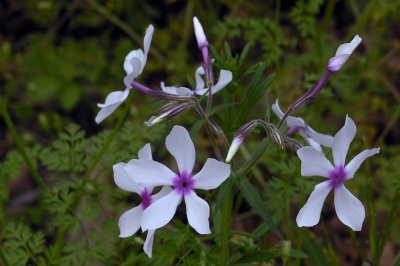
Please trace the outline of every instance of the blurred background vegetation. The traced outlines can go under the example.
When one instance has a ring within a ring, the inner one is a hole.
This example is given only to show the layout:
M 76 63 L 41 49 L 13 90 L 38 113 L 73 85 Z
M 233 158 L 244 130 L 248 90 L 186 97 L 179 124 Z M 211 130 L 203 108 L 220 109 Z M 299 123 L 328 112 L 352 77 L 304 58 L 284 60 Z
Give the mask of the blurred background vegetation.
M 284 235 L 299 252 L 293 255 L 289 261 L 292 265 L 359 265 L 366 262 L 387 265 L 399 263 L 400 230 L 396 229 L 378 234 L 391 214 L 395 225 L 400 221 L 398 209 L 400 182 L 400 0 L 353 0 L 245 1 L 241 0 L 169 1 L 84 0 L 62 1 L 30 0 L 20 1 L 0 0 L 0 90 L 12 119 L 39 172 L 52 189 L 42 194 L 15 148 L 15 143 L 4 122 L 0 118 L 0 210 L 0 231 L 5 253 L 24 248 L 16 245 L 37 237 L 37 253 L 25 255 L 21 263 L 80 265 L 85 263 L 111 265 L 149 265 L 211 263 L 219 250 L 206 245 L 199 246 L 195 234 L 182 224 L 176 221 L 174 231 L 183 232 L 181 238 L 161 230 L 161 244 L 155 244 L 155 258 L 149 262 L 141 253 L 141 235 L 121 241 L 118 237 L 117 218 L 132 203 L 132 196 L 116 190 L 112 180 L 111 164 L 131 159 L 145 142 L 152 141 L 156 158 L 165 158 L 163 143 L 166 134 L 173 124 L 193 125 L 197 118 L 193 111 L 147 130 L 143 122 L 160 107 L 160 103 L 144 95 L 134 94 L 127 121 L 90 179 L 76 190 L 88 196 L 82 198 L 76 211 L 61 210 L 62 206 L 75 205 L 67 199 L 76 188 L 81 176 L 86 173 L 117 121 L 120 110 L 98 125 L 93 121 L 98 110 L 96 103 L 103 102 L 108 92 L 123 89 L 123 60 L 130 50 L 141 48 L 145 29 L 151 23 L 156 28 L 147 64 L 140 81 L 157 89 L 161 80 L 170 85 L 189 85 L 201 57 L 193 32 L 192 17 L 198 16 L 210 42 L 220 54 L 229 54 L 227 42 L 233 55 L 241 53 L 246 44 L 251 45 L 243 67 L 238 69 L 234 58 L 224 55 L 217 66 L 234 71 L 234 80 L 231 86 L 235 101 L 239 102 L 246 92 L 246 84 L 235 78 L 241 75 L 240 71 L 257 63 L 265 64 L 264 75 L 277 74 L 271 86 L 252 111 L 249 117 L 262 118 L 269 115 L 270 104 L 278 97 L 284 109 L 317 81 L 325 70 L 327 60 L 334 55 L 338 46 L 359 34 L 364 40 L 343 68 L 331 78 L 318 100 L 297 113 L 318 131 L 333 134 L 342 126 L 346 113 L 354 119 L 358 127 L 355 143 L 351 148 L 353 154 L 367 147 L 381 146 L 381 153 L 363 168 L 350 186 L 363 203 L 369 201 L 375 208 L 369 209 L 363 231 L 355 234 L 338 222 L 331 199 L 325 206 L 321 223 L 312 229 L 296 229 L 294 218 L 317 181 L 301 179 L 298 160 L 292 150 L 282 153 L 277 146 L 268 149 L 257 169 L 250 176 L 259 187 L 266 205 L 272 211 Z M 232 263 L 252 263 L 254 249 L 276 247 L 277 239 L 262 230 L 260 218 L 237 195 L 233 229 L 250 235 L 241 234 L 232 238 Z M 200 160 L 209 156 L 209 141 L 200 133 L 195 141 Z M 261 137 L 254 134 L 245 143 L 249 153 L 256 148 Z M 285 256 L 268 250 L 273 254 L 258 261 L 276 259 L 275 263 L 283 263 Z M 22 253 L 10 255 L 12 261 L 21 261 Z M 22 241 L 15 232 L 31 236 Z

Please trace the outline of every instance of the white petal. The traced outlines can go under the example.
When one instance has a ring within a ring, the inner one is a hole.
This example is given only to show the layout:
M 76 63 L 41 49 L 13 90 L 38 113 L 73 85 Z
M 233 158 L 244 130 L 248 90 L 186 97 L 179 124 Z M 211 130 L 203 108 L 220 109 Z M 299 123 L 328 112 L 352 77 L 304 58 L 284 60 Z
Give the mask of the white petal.
M 335 207 L 338 217 L 343 223 L 351 228 L 355 231 L 360 231 L 365 217 L 365 210 L 363 204 L 349 191 L 343 186 L 335 189 L 334 202 Z
M 298 117 L 289 116 L 286 118 L 286 122 L 289 128 L 292 127 L 298 127 L 305 128 L 307 126 L 304 120 Z
M 114 181 L 118 187 L 126 191 L 138 193 L 139 195 L 141 188 L 125 170 L 126 165 L 127 164 L 122 162 L 117 164 L 113 165 L 114 179 Z
M 207 202 L 197 196 L 194 191 L 189 194 L 185 196 L 185 202 L 188 221 L 191 226 L 200 234 L 210 234 L 211 232 L 209 226 L 209 222 L 210 208 Z
M 163 186 L 161 190 L 156 194 L 152 196 L 153 203 L 158 200 L 162 198 L 172 192 L 172 188 L 169 186 Z
M 128 75 L 132 73 L 135 79 L 141 72 L 144 67 L 145 61 L 146 61 L 145 57 L 146 57 L 141 49 L 137 49 L 130 52 L 125 58 L 123 66 L 125 71 Z
M 208 158 L 206 162 L 202 169 L 193 177 L 195 181 L 194 188 L 199 189 L 204 189 L 208 190 L 213 189 L 217 187 L 229 177 L 230 173 L 230 165 L 217 160 L 212 158 Z
M 120 230 L 120 234 L 119 237 L 124 238 L 124 237 L 128 237 L 136 233 L 137 231 L 140 227 L 141 223 L 141 219 L 143 212 L 143 210 L 141 206 L 137 206 L 137 207 L 131 209 L 122 214 L 119 220 L 118 225 Z
M 339 46 L 335 55 L 336 56 L 344 54 L 352 54 L 353 52 L 361 42 L 362 40 L 362 38 L 357 35 L 356 35 L 350 43 L 346 43 Z
M 232 142 L 227 154 L 225 162 L 228 163 L 232 160 L 233 157 L 236 153 L 239 147 L 243 142 L 243 136 L 238 135 L 240 136 L 235 137 Z
M 128 174 L 133 177 L 134 181 L 138 183 L 139 185 L 147 187 L 152 187 L 166 185 L 171 185 L 174 177 L 177 175 L 168 168 L 162 164 L 152 160 L 140 159 L 138 160 L 132 160 L 128 162 L 125 168 Z
M 152 157 L 151 146 L 148 142 L 147 144 L 145 144 L 143 148 L 140 149 L 138 153 L 138 157 L 139 159 L 143 159 L 152 160 Z
M 144 251 L 148 256 L 150 259 L 152 256 L 152 252 L 154 237 L 155 230 L 148 230 L 148 231 L 145 242 L 143 248 Z
M 332 147 L 333 141 L 334 138 L 332 136 L 324 134 L 319 133 L 312 129 L 313 128 L 308 127 L 308 129 L 306 133 L 308 136 L 320 144 L 327 147 Z
M 167 224 L 173 217 L 176 211 L 177 207 L 180 203 L 182 199 L 182 196 L 174 191 L 172 192 L 153 203 L 143 212 L 141 224 L 143 231 L 148 230 L 154 230 L 159 228 Z
M 211 93 L 214 94 L 221 90 L 222 89 L 228 84 L 229 84 L 232 79 L 232 72 L 230 71 L 221 69 L 220 74 L 220 76 L 218 82 L 212 87 L 211 88 Z M 193 92 L 195 92 L 195 94 L 200 95 L 208 94 L 208 88 L 205 88 L 201 89 L 197 89 Z
M 95 119 L 96 123 L 100 123 L 101 122 L 117 109 L 128 96 L 130 90 L 128 89 L 123 90 L 125 91 L 116 91 L 109 93 L 106 99 L 104 104 L 98 104 L 98 107 L 102 108 L 97 115 Z
M 201 66 L 196 69 L 195 74 L 196 86 L 195 91 L 204 89 L 205 85 L 203 78 L 200 76 L 205 74 L 205 71 L 203 67 Z
M 175 157 L 180 173 L 187 172 L 185 173 L 191 174 L 192 172 L 195 160 L 195 149 L 192 141 L 188 132 L 184 127 L 180 126 L 174 126 L 170 133 L 166 139 L 166 146 L 169 152 Z
M 305 137 L 307 138 L 305 138 L 309 145 L 315 149 L 316 150 L 320 152 L 322 152 L 322 149 L 320 144 L 311 138 Z
M 349 54 L 342 54 L 337 56 L 336 56 L 332 58 L 328 61 L 328 65 L 327 67 L 330 71 L 335 72 L 339 71 L 342 67 L 347 61 L 350 56 Z
M 375 149 L 371 149 L 365 150 L 356 156 L 347 164 L 345 168 L 347 175 L 347 180 L 353 178 L 353 177 L 355 173 L 363 162 L 367 158 L 379 153 L 381 149 L 377 148 L 373 148 Z
M 346 157 L 350 144 L 352 141 L 355 135 L 356 131 L 356 126 L 354 122 L 350 117 L 346 116 L 345 124 L 344 125 L 341 129 L 335 136 L 333 141 L 332 150 L 333 157 L 335 166 L 339 166 L 340 165 L 344 166 Z
M 278 100 L 277 98 L 274 104 L 273 104 L 271 108 L 272 108 L 272 110 L 275 114 L 276 115 L 277 115 L 279 119 L 282 119 L 284 115 L 284 113 L 281 109 L 278 102 Z
M 179 87 L 169 86 L 165 86 L 164 82 L 161 82 L 161 86 L 160 86 L 163 91 L 169 94 L 178 95 L 190 96 L 194 93 L 189 89 L 185 87 Z
M 296 221 L 298 226 L 301 227 L 305 226 L 308 227 L 316 225 L 319 221 L 323 204 L 327 196 L 331 190 L 329 183 L 329 181 L 325 181 L 315 186 L 313 191 L 305 204 L 297 216 Z
M 151 43 L 153 34 L 154 33 L 154 29 L 153 25 L 150 24 L 146 30 L 145 36 L 144 39 L 144 52 L 146 59 L 148 54 L 150 47 Z
M 312 147 L 308 147 L 310 146 L 298 149 L 297 153 L 301 161 L 301 174 L 304 176 L 319 176 L 328 177 L 330 172 L 333 168 L 332 164 L 328 161 L 324 154 L 316 150 Z

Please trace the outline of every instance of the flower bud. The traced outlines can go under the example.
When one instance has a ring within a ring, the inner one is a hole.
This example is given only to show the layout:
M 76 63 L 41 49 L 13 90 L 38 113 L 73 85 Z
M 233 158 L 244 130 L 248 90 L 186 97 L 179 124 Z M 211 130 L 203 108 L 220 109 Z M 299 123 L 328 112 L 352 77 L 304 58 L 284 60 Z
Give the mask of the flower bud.
M 237 135 L 239 136 L 235 136 L 229 149 L 225 162 L 228 163 L 230 162 L 233 157 L 236 153 L 239 147 L 243 142 L 244 136 L 242 135 Z
M 204 31 L 197 17 L 194 17 L 193 19 L 195 34 L 199 48 L 201 49 L 205 46 L 208 46 L 208 42 L 205 35 Z
M 334 57 L 331 58 L 328 63 L 327 69 L 331 72 L 335 72 L 339 71 L 346 62 L 357 46 L 361 43 L 362 39 L 362 38 L 357 35 L 356 35 L 350 43 L 346 43 L 339 46 Z

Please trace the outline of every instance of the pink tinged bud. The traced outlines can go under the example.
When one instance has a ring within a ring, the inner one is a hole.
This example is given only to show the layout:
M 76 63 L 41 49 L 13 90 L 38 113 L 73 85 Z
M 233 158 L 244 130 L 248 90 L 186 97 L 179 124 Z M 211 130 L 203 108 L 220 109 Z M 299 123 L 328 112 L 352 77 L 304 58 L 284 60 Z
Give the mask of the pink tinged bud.
M 357 35 L 356 35 L 350 43 L 346 43 L 339 46 L 334 57 L 331 58 L 328 63 L 327 69 L 331 72 L 335 72 L 339 71 L 346 62 L 350 56 L 357 47 L 361 42 L 362 38 Z
M 244 137 L 241 135 L 237 135 L 233 140 L 228 152 L 225 162 L 228 163 L 230 162 L 233 157 L 236 153 L 239 147 L 243 142 Z
M 195 34 L 198 44 L 198 45 L 201 50 L 204 46 L 208 46 L 208 42 L 205 35 L 204 31 L 197 17 L 194 17 L 193 19 Z

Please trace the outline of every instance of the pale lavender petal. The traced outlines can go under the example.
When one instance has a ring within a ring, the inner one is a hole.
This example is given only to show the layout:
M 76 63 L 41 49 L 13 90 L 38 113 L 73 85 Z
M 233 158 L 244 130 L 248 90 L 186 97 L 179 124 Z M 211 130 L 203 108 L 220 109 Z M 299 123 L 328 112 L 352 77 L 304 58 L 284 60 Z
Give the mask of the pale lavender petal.
M 154 202 L 155 202 L 160 199 L 169 194 L 170 192 L 171 194 L 172 188 L 169 186 L 163 186 L 161 190 L 156 194 L 152 196 L 153 203 Z
M 232 79 L 232 72 L 227 70 L 223 70 L 223 68 L 220 72 L 220 76 L 218 82 L 212 87 L 211 88 L 211 93 L 214 94 L 221 90 L 222 89 L 228 84 L 229 84 Z M 209 89 L 207 88 L 199 89 L 195 88 L 197 89 L 194 92 L 198 95 L 202 95 L 206 94 L 207 96 Z
M 141 73 L 145 63 L 146 59 L 145 60 L 146 57 L 141 49 L 137 49 L 130 52 L 125 58 L 123 66 L 125 71 L 128 75 L 132 73 L 135 79 Z
M 301 174 L 304 176 L 317 176 L 328 177 L 330 171 L 334 169 L 331 163 L 327 159 L 324 154 L 314 149 L 313 147 L 307 146 L 297 150 L 297 153 L 301 161 Z
M 335 72 L 339 71 L 344 64 L 348 59 L 351 56 L 348 54 L 343 54 L 334 57 L 329 60 L 328 65 L 328 69 L 333 72 Z
M 333 143 L 333 136 L 328 135 L 319 133 L 312 129 L 313 128 L 308 127 L 307 133 L 306 133 L 307 135 L 318 143 L 324 146 L 328 147 L 332 147 Z
M 363 162 L 367 158 L 379 153 L 381 149 L 377 148 L 373 148 L 375 149 L 367 149 L 360 153 L 356 156 L 347 164 L 345 168 L 347 175 L 346 180 L 353 178 L 353 177 L 355 173 Z
M 363 204 L 349 191 L 343 186 L 335 189 L 334 202 L 335 207 L 338 217 L 343 223 L 351 228 L 355 231 L 360 231 L 365 217 L 365 210 Z
M 356 35 L 350 43 L 346 43 L 339 46 L 335 55 L 336 56 L 343 54 L 352 54 L 353 52 L 361 42 L 362 40 L 362 38 L 357 35 Z
M 148 230 L 148 231 L 145 242 L 143 248 L 144 251 L 148 256 L 150 259 L 152 256 L 152 251 L 154 238 L 155 230 Z
M 145 36 L 144 39 L 144 54 L 147 59 L 147 57 L 150 47 L 151 43 L 153 34 L 154 33 L 154 29 L 153 25 L 150 24 L 146 30 Z M 146 60 L 144 63 L 145 64 Z
M 114 165 L 113 164 L 114 181 L 118 187 L 126 191 L 137 193 L 139 194 L 141 189 L 141 188 L 125 170 L 126 165 L 127 164 L 122 162 Z
M 152 160 L 152 157 L 151 146 L 148 142 L 147 144 L 145 144 L 143 148 L 140 149 L 138 153 L 138 157 L 139 159 L 143 159 Z
M 334 72 L 339 71 L 344 64 L 356 48 L 361 42 L 362 40 L 357 34 L 350 43 L 346 43 L 339 46 L 334 57 L 331 58 L 328 63 L 328 70 Z
M 194 17 L 193 19 L 195 34 L 198 44 L 199 48 L 200 47 L 208 43 L 203 29 L 197 17 Z
M 324 202 L 331 189 L 329 181 L 325 181 L 315 186 L 315 188 L 308 199 L 306 203 L 300 211 L 296 219 L 297 225 L 300 227 L 306 226 L 307 227 L 314 226 L 319 222 L 322 208 Z
M 203 78 L 200 76 L 205 74 L 205 71 L 203 67 L 201 66 L 197 68 L 195 74 L 196 86 L 195 91 L 204 89 L 205 85 Z
M 107 96 L 104 104 L 98 104 L 98 105 L 101 109 L 97 115 L 95 119 L 96 123 L 98 124 L 100 123 L 117 109 L 129 95 L 129 89 L 127 89 L 123 91 L 116 91 L 112 92 Z
M 356 133 L 356 126 L 353 120 L 348 116 L 346 116 L 345 124 L 344 125 L 339 132 L 335 135 L 332 146 L 332 152 L 335 166 L 339 166 L 340 165 L 344 166 L 346 157 L 350 144 L 354 138 L 354 137 Z
M 160 86 L 162 90 L 166 93 L 176 95 L 180 95 L 189 96 L 193 94 L 193 92 L 189 89 L 185 87 L 166 86 L 165 86 L 164 82 L 161 82 Z
M 141 224 L 143 231 L 150 230 L 154 230 L 159 228 L 167 224 L 173 217 L 176 211 L 177 207 L 180 203 L 182 199 L 182 195 L 179 194 L 173 191 L 153 203 L 143 212 Z
M 209 158 L 206 162 L 202 169 L 193 177 L 195 181 L 194 188 L 199 189 L 203 189 L 208 190 L 216 188 L 228 178 L 230 174 L 230 165 L 216 160 L 217 159 Z
M 143 212 L 143 210 L 141 206 L 137 206 L 137 207 L 131 209 L 122 214 L 119 220 L 118 225 L 120 230 L 120 234 L 119 237 L 123 238 L 131 236 L 137 232 L 141 225 L 141 219 Z
M 162 164 L 158 162 L 150 160 L 142 159 L 138 160 L 132 160 L 127 163 L 125 170 L 129 175 L 133 177 L 134 181 L 138 183 L 139 185 L 147 187 L 152 187 L 166 185 L 171 185 L 174 177 L 177 175 L 168 168 Z
M 277 98 L 274 104 L 273 104 L 271 108 L 272 108 L 272 110 L 275 114 L 276 115 L 277 115 L 279 119 L 282 119 L 284 115 L 284 113 L 281 109 L 279 105 L 278 99 Z
M 322 152 L 322 149 L 320 144 L 311 138 L 307 137 L 305 137 L 306 140 L 308 144 L 316 150 L 320 152 Z
M 166 146 L 168 151 L 175 157 L 180 173 L 186 172 L 187 174 L 191 174 L 192 172 L 195 160 L 195 149 L 192 141 L 188 132 L 184 127 L 180 126 L 174 126 L 170 133 L 166 139 Z
M 210 208 L 207 202 L 202 199 L 196 195 L 196 194 L 193 190 L 191 193 L 185 196 L 185 202 L 188 221 L 191 226 L 200 234 L 210 234 L 211 232 L 209 226 L 209 222 Z

